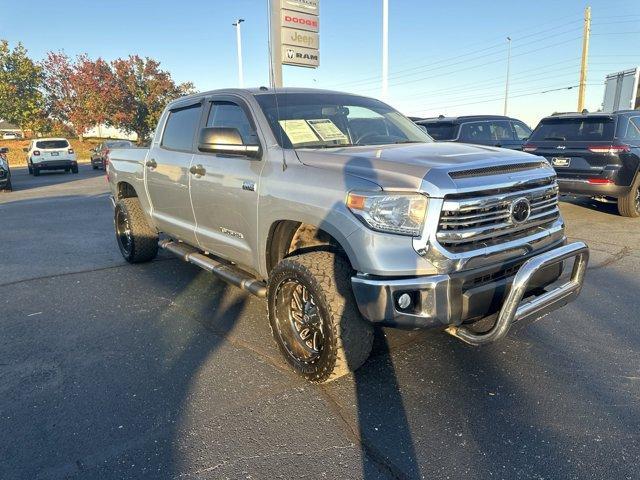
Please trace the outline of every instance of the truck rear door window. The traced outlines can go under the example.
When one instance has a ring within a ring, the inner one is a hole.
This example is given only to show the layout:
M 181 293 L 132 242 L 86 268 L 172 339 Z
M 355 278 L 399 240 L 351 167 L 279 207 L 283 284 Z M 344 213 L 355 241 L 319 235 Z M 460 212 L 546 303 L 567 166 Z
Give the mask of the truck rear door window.
M 563 118 L 551 119 L 542 121 L 534 131 L 531 137 L 531 141 L 612 141 L 614 137 L 614 123 L 613 119 L 606 117 L 597 117 L 593 118 Z
M 201 105 L 196 105 L 171 111 L 167 120 L 162 139 L 162 146 L 166 148 L 176 150 L 191 151 L 193 147 L 193 142 L 196 130 L 199 124 L 201 112 Z
M 452 123 L 427 123 L 422 125 L 426 128 L 429 135 L 436 140 L 451 140 L 455 139 L 456 135 L 456 125 Z

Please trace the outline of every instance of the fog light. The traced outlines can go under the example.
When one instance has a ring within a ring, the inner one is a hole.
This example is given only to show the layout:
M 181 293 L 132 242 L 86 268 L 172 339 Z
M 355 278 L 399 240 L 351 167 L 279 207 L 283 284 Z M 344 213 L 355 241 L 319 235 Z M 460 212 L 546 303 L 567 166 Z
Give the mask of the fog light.
M 403 293 L 403 294 L 399 296 L 397 302 L 398 306 L 402 309 L 404 309 L 408 308 L 411 304 L 412 300 L 410 295 L 406 293 Z

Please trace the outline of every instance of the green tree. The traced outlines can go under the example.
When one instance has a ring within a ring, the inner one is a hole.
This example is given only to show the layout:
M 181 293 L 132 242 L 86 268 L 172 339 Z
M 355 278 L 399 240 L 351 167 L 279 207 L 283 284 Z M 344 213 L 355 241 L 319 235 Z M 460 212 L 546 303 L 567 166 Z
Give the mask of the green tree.
M 0 118 L 17 125 L 22 129 L 29 129 L 36 130 L 43 120 L 42 110 L 43 106 L 43 96 L 41 89 L 43 82 L 43 72 L 41 67 L 27 56 L 27 51 L 20 42 L 12 50 L 6 40 L 0 40 Z
M 154 129 L 164 108 L 168 102 L 180 96 L 193 92 L 194 88 L 192 83 L 175 84 L 169 73 L 160 69 L 160 63 L 150 58 L 142 58 L 136 55 L 125 59 L 118 59 L 112 62 L 116 85 L 112 98 L 114 108 L 114 112 L 109 123 L 128 132 L 137 134 L 139 142 L 147 140 Z

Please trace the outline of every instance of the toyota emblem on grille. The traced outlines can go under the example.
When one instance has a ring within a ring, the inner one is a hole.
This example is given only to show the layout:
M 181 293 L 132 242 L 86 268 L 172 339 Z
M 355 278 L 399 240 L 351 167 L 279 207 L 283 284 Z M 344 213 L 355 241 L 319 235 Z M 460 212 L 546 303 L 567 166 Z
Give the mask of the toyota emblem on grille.
M 510 213 L 510 219 L 512 223 L 520 224 L 526 221 L 530 216 L 531 212 L 531 208 L 529 200 L 523 197 L 517 199 L 511 204 Z

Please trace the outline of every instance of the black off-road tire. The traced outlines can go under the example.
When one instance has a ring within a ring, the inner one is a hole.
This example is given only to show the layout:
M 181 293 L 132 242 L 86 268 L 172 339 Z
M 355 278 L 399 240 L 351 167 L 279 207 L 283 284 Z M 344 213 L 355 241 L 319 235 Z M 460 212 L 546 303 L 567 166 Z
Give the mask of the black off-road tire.
M 92 163 L 92 168 L 93 170 L 97 170 L 98 168 L 98 166 L 97 165 Z
M 28 164 L 28 172 L 29 174 L 33 174 L 33 169 L 31 164 Z
M 33 169 L 33 174 L 34 176 L 38 176 L 40 175 L 40 171 L 39 168 L 34 166 Z
M 147 262 L 153 259 L 157 256 L 158 248 L 158 235 L 155 229 L 150 226 L 145 216 L 142 208 L 138 199 L 134 197 L 119 200 L 116 204 L 114 212 L 114 218 L 116 238 L 117 243 L 123 257 L 130 263 L 138 263 Z
M 9 180 L 2 189 L 0 189 L 1 191 L 10 192 L 12 191 L 12 184 L 10 178 Z
M 635 218 L 640 217 L 640 173 L 636 175 L 636 179 L 633 184 L 629 193 L 623 197 L 619 197 L 617 201 L 619 214 L 625 217 L 633 217 Z
M 347 260 L 338 254 L 320 251 L 284 258 L 271 272 L 268 287 L 268 312 L 272 333 L 282 354 L 296 372 L 310 381 L 320 383 L 331 381 L 356 370 L 366 361 L 370 354 L 373 342 L 373 326 L 360 315 L 351 287 L 351 277 L 354 273 Z M 318 357 L 310 361 L 303 361 L 290 352 L 285 345 L 279 325 L 286 321 L 278 322 L 276 304 L 279 288 L 292 280 L 305 286 L 315 300 L 323 327 L 323 345 Z
M 71 172 L 74 174 L 78 174 L 79 172 L 79 168 L 76 164 L 76 166 L 71 167 Z

